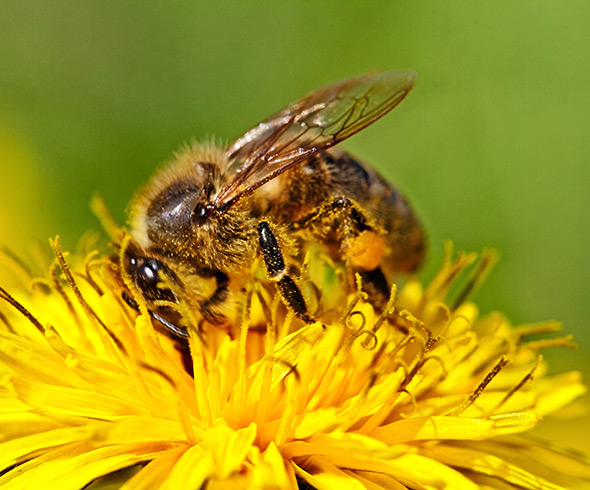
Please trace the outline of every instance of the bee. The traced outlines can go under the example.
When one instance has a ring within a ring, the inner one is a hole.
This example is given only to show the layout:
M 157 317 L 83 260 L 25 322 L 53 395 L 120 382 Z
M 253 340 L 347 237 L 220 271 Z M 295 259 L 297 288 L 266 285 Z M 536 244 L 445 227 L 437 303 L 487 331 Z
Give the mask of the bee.
M 187 337 L 189 332 L 180 315 L 171 305 L 179 304 L 180 296 L 207 322 L 220 326 L 234 319 L 240 290 L 255 260 L 261 258 L 269 282 L 274 284 L 284 303 L 303 322 L 312 323 L 315 319 L 301 290 L 295 270 L 309 244 L 319 244 L 352 275 L 359 273 L 367 287 L 372 288 L 372 300 L 379 308 L 388 296 L 390 282 L 397 274 L 413 272 L 421 263 L 425 248 L 422 228 L 404 196 L 374 170 L 334 146 L 378 120 L 397 105 L 411 91 L 417 76 L 413 71 L 387 71 L 353 78 L 316 90 L 260 123 L 225 148 L 208 145 L 187 147 L 167 166 L 154 175 L 130 206 L 130 242 L 123 252 L 123 266 L 153 318 L 177 336 Z M 126 294 L 126 302 L 138 309 L 138 301 Z

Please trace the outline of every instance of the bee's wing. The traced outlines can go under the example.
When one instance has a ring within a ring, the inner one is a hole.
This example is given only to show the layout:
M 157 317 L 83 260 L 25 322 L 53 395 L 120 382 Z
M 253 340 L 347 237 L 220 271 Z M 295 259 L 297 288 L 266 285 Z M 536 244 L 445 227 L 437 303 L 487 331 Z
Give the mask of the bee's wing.
M 411 71 L 390 71 L 366 75 L 336 83 L 313 92 L 262 122 L 239 138 L 228 148 L 227 153 L 230 163 L 224 174 L 224 179 L 213 200 L 213 204 L 219 209 L 225 209 L 243 197 L 288 169 L 315 154 L 337 144 L 371 124 L 398 104 L 410 91 L 416 81 L 416 74 Z

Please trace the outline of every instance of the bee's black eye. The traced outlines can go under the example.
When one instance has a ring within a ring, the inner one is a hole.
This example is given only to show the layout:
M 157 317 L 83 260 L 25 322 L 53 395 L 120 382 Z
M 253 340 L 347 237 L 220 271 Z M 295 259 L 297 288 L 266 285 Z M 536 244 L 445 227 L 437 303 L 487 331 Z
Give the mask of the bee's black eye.
M 165 283 L 169 281 L 173 283 L 177 283 L 176 277 L 170 269 L 163 263 L 157 259 L 149 257 L 133 256 L 129 255 L 127 265 L 127 270 L 134 281 L 138 289 L 148 301 L 160 300 L 175 301 L 175 297 L 171 290 L 161 283 Z
M 159 279 L 159 271 L 162 270 L 163 266 L 160 262 L 155 259 L 150 258 L 144 260 L 142 265 L 138 269 L 138 275 L 140 275 L 145 283 L 149 283 L 155 286 Z
M 157 259 L 128 254 L 127 258 L 126 267 L 128 273 L 134 281 L 138 291 L 145 301 L 149 315 L 161 325 L 174 334 L 182 338 L 187 338 L 189 335 L 186 327 L 182 326 L 179 313 L 173 308 L 155 302 L 169 302 L 178 303 L 178 299 L 172 290 L 168 287 L 167 282 L 179 284 L 178 278 L 169 267 Z M 122 299 L 132 308 L 140 312 L 140 305 L 137 300 L 130 296 L 127 292 L 122 292 Z

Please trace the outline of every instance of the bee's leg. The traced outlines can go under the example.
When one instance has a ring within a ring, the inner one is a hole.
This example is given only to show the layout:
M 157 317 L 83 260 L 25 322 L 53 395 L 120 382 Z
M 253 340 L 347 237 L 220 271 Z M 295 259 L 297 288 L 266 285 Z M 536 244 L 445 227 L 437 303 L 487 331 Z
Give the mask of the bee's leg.
M 324 234 L 331 229 L 343 227 L 344 234 L 358 234 L 364 231 L 373 230 L 374 227 L 359 205 L 354 201 L 349 198 L 340 196 L 324 202 L 318 210 L 309 214 L 295 224 L 295 228 L 311 230 L 314 233 Z
M 349 265 L 351 271 L 357 273 L 361 276 L 364 287 L 372 298 L 371 302 L 380 309 L 386 304 L 390 293 L 388 282 L 380 266 L 381 261 L 385 251 L 385 243 L 380 229 L 365 213 L 362 208 L 354 201 L 346 197 L 340 196 L 327 201 L 316 212 L 312 213 L 296 224 L 297 228 L 305 230 L 320 240 L 331 232 L 336 232 L 340 239 L 339 259 Z
M 218 286 L 214 293 L 202 304 L 200 309 L 203 316 L 208 322 L 218 325 L 222 325 L 228 321 L 228 319 L 224 313 L 223 303 L 226 302 L 230 295 L 230 291 L 227 283 Z
M 160 314 L 150 309 L 148 309 L 149 316 L 158 322 L 168 330 L 175 335 L 181 338 L 188 338 L 189 334 L 187 328 L 183 326 L 178 325 L 168 320 Z M 124 291 L 122 294 L 122 299 L 132 308 L 138 312 L 140 312 L 140 308 L 138 303 L 133 299 Z
M 301 220 L 294 224 L 295 229 L 299 230 L 321 241 L 333 232 L 339 237 L 341 258 L 346 261 L 355 268 L 362 269 L 369 271 L 378 267 L 386 247 L 383 238 L 384 231 L 366 215 L 361 206 L 353 200 L 346 197 L 337 197 L 327 201 L 316 211 L 309 214 Z M 365 252 L 364 256 L 359 254 Z
M 297 316 L 307 323 L 313 323 L 315 320 L 309 316 L 306 303 L 302 293 L 294 280 L 289 274 L 281 251 L 275 236 L 270 227 L 269 223 L 265 221 L 261 221 L 258 225 L 259 241 L 260 247 L 264 260 L 267 274 L 270 280 L 276 283 L 279 291 L 285 303 Z

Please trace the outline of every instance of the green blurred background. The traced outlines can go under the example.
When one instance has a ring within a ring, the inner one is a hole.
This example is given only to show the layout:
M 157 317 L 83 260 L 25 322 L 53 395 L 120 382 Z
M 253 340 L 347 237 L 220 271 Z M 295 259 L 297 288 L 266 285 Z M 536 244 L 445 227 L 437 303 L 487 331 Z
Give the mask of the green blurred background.
M 324 84 L 377 69 L 414 68 L 420 76 L 416 89 L 391 115 L 345 143 L 345 147 L 386 174 L 412 199 L 430 235 L 431 253 L 423 275 L 429 278 L 441 261 L 443 240 L 451 238 L 459 250 L 479 251 L 488 246 L 496 247 L 503 257 L 476 298 L 484 311 L 499 309 L 517 323 L 559 318 L 576 337 L 582 350 L 551 349 L 545 352 L 555 371 L 578 368 L 590 375 L 590 263 L 587 252 L 590 241 L 588 212 L 590 185 L 590 1 L 497 1 L 493 2 L 291 1 L 126 1 L 3 0 L 0 5 L 0 241 L 17 248 L 58 233 L 70 250 L 85 230 L 99 227 L 88 206 L 90 197 L 99 190 L 120 222 L 124 221 L 126 203 L 151 172 L 185 141 L 215 136 L 226 142 L 287 103 Z

